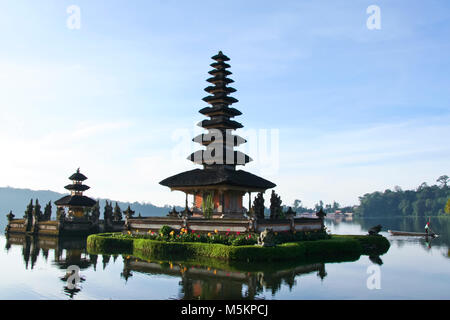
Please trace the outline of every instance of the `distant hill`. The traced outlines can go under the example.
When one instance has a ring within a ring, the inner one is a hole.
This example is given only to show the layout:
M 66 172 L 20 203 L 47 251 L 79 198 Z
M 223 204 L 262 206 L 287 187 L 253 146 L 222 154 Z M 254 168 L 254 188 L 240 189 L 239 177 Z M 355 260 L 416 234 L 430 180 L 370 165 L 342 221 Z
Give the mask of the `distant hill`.
M 0 226 L 3 230 L 6 225 L 6 216 L 11 210 L 15 214 L 16 218 L 22 217 L 29 202 L 32 198 L 34 203 L 37 198 L 43 209 L 45 205 L 50 201 L 52 202 L 52 216 L 54 219 L 56 212 L 56 207 L 53 202 L 68 194 L 64 194 L 48 190 L 39 190 L 21 189 L 9 187 L 0 187 Z M 118 205 L 123 211 L 130 205 L 136 216 L 140 213 L 143 216 L 165 216 L 172 209 L 169 206 L 159 207 L 149 203 L 145 203 L 133 202 L 134 203 L 117 201 Z M 111 201 L 111 199 L 100 199 L 101 217 L 103 219 L 103 211 L 106 201 Z M 177 210 L 184 210 L 180 207 L 177 207 Z M 112 200 L 114 205 L 117 200 Z

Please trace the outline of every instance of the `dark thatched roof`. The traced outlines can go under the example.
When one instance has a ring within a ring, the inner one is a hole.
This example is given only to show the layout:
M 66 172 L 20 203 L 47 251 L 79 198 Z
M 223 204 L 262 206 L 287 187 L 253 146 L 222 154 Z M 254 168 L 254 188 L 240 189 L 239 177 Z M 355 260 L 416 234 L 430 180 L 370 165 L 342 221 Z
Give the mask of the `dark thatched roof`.
M 90 189 L 90 187 L 86 185 L 78 184 L 70 184 L 64 187 L 64 188 L 68 190 L 79 191 L 85 191 L 89 189 Z
M 231 79 L 223 76 L 216 75 L 216 76 L 209 78 L 205 81 L 212 83 L 220 82 L 224 82 L 228 84 L 233 82 L 235 81 Z
M 216 69 L 221 70 L 226 69 L 231 67 L 230 65 L 224 62 L 220 61 L 221 62 L 216 62 L 211 64 L 210 66 Z
M 220 105 L 215 105 L 211 107 L 206 107 L 198 111 L 202 114 L 207 115 L 214 113 L 222 113 L 231 116 L 237 116 L 242 115 L 242 112 L 234 108 L 228 106 L 224 104 Z
M 235 170 L 227 168 L 223 166 L 216 166 L 216 167 L 204 169 L 197 169 L 185 172 L 172 176 L 161 181 L 160 184 L 171 188 L 176 187 L 214 186 L 215 185 L 229 185 L 252 189 L 264 189 L 264 190 L 276 187 L 274 183 L 257 176 L 251 173 L 241 170 Z
M 236 92 L 236 89 L 232 88 L 233 87 L 217 86 L 209 86 L 204 89 L 207 92 L 212 94 L 217 93 L 231 93 Z
M 86 176 L 79 172 L 79 168 L 76 173 L 72 174 L 69 178 L 70 180 L 79 181 L 83 181 L 89 179 Z
M 84 196 L 80 196 L 76 195 L 72 196 L 68 195 L 56 201 L 55 200 L 55 205 L 60 206 L 73 206 L 90 207 L 94 206 L 96 203 L 96 201 L 88 197 Z
M 223 134 L 223 136 L 218 138 L 214 134 L 210 133 L 205 133 L 207 134 L 200 134 L 193 138 L 192 141 L 204 145 L 208 145 L 214 142 L 218 143 L 216 142 L 227 144 L 234 146 L 238 146 L 242 144 L 247 142 L 247 140 L 237 135 L 229 135 Z
M 214 69 L 208 72 L 208 73 L 214 76 L 216 75 L 223 76 L 228 76 L 232 74 L 233 73 L 229 71 L 224 69 Z
M 216 154 L 217 149 L 213 146 L 209 145 L 207 150 L 199 150 L 191 154 L 187 159 L 195 163 L 200 164 L 216 164 L 223 165 L 221 164 L 236 165 L 244 165 L 249 162 L 253 161 L 251 157 L 240 151 L 235 150 L 229 155 L 224 145 L 221 151 L 220 148 L 218 152 L 222 151 L 222 155 Z
M 211 104 L 218 103 L 231 104 L 236 103 L 239 101 L 238 100 L 232 97 L 225 95 L 227 94 L 222 92 L 217 94 L 213 96 L 208 96 L 203 98 L 202 100 L 206 102 Z
M 230 58 L 223 54 L 220 50 L 218 54 L 213 56 L 212 59 L 218 61 L 229 61 L 230 59 Z
M 223 128 L 236 129 L 241 128 L 244 126 L 242 124 L 236 121 L 224 119 L 213 119 L 209 120 L 204 120 L 198 123 L 198 126 L 205 128 Z

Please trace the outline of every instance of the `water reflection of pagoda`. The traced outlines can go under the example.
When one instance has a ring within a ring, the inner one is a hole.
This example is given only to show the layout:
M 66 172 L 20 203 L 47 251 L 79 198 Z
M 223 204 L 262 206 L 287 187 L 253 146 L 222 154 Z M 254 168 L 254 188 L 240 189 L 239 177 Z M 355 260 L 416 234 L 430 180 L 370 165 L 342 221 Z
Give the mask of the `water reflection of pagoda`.
M 73 238 L 41 237 L 30 236 L 23 234 L 6 234 L 6 250 L 9 251 L 12 246 L 21 246 L 23 261 L 25 269 L 33 270 L 36 266 L 40 254 L 47 262 L 52 251 L 53 255 L 52 260 L 52 265 L 61 271 L 59 278 L 63 284 L 63 290 L 68 297 L 73 298 L 81 289 L 77 287 L 70 289 L 67 286 L 67 274 L 65 274 L 68 267 L 73 265 L 78 266 L 81 270 L 85 270 L 91 267 L 96 271 L 98 256 L 87 252 L 86 245 L 86 238 L 81 237 Z M 82 276 L 80 282 L 86 281 Z
M 229 106 L 239 101 L 229 95 L 237 90 L 227 85 L 235 81 L 227 77 L 233 73 L 227 70 L 231 66 L 225 62 L 230 60 L 227 56 L 220 52 L 211 58 L 216 61 L 210 65 L 215 68 L 208 73 L 213 76 L 206 80 L 212 84 L 205 89 L 210 95 L 202 99 L 211 106 L 203 108 L 198 112 L 211 118 L 201 121 L 198 125 L 208 131 L 196 137 L 192 140 L 207 148 L 203 150 L 199 150 L 187 158 L 197 164 L 203 165 L 203 169 L 197 169 L 178 174 L 161 181 L 160 184 L 168 187 L 172 190 L 178 190 L 186 193 L 186 208 L 188 204 L 188 195 L 193 195 L 194 199 L 193 213 L 201 216 L 205 214 L 204 209 L 209 201 L 214 217 L 226 218 L 231 217 L 242 217 L 245 212 L 242 202 L 244 194 L 249 193 L 249 209 L 251 205 L 251 192 L 263 192 L 268 189 L 277 186 L 273 183 L 243 170 L 236 170 L 236 165 L 244 165 L 252 160 L 249 156 L 233 149 L 247 141 L 241 137 L 232 133 L 235 129 L 243 128 L 242 124 L 231 119 L 242 114 L 240 111 Z
M 270 270 L 247 271 L 243 267 L 242 272 L 235 268 L 232 270 L 222 269 L 199 265 L 187 265 L 182 262 L 156 261 L 147 261 L 133 257 L 124 257 L 124 269 L 121 275 L 127 281 L 135 272 L 152 275 L 163 275 L 180 278 L 180 299 L 185 299 L 189 300 L 198 299 L 205 299 L 210 300 L 215 299 L 224 300 L 245 299 L 254 300 L 257 296 L 265 291 L 269 290 L 274 294 L 280 290 L 282 286 L 288 286 L 291 290 L 297 283 L 298 276 L 314 273 L 322 280 L 326 277 L 325 264 L 323 263 L 302 264 L 298 265 L 294 264 L 289 265 L 281 264 Z

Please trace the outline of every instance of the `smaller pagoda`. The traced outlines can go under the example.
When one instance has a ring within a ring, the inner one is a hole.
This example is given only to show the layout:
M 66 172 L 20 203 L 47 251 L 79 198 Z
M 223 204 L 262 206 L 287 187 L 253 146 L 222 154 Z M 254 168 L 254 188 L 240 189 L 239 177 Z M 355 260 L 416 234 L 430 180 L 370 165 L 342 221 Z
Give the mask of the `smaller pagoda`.
M 54 202 L 58 208 L 58 210 L 62 210 L 66 207 L 68 208 L 67 217 L 80 219 L 85 217 L 85 208 L 92 208 L 96 203 L 96 201 L 88 197 L 83 195 L 83 192 L 91 188 L 83 183 L 83 181 L 87 180 L 87 177 L 81 173 L 79 167 L 76 172 L 68 178 L 73 181 L 71 182 L 73 183 L 66 186 L 64 188 L 70 191 L 70 195 L 64 197 Z

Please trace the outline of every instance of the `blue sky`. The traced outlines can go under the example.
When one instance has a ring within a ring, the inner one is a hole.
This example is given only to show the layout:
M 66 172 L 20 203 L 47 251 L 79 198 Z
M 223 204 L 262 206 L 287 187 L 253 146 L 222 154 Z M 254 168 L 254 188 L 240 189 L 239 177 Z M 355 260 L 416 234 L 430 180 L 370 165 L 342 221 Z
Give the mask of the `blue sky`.
M 400 185 L 404 189 L 413 188 L 425 181 L 431 185 L 442 174 L 450 175 L 450 149 L 448 145 L 450 116 L 450 3 L 446 1 L 309 1 L 111 1 L 90 0 L 54 1 L 5 0 L 0 3 L 0 151 L 0 185 L 62 191 L 69 175 L 79 166 L 89 178 L 89 195 L 123 200 L 151 202 L 155 204 L 183 204 L 184 194 L 170 191 L 157 183 L 165 177 L 197 167 L 185 158 L 198 147 L 189 141 L 202 130 L 194 125 L 204 118 L 197 111 L 205 106 L 203 100 L 212 56 L 221 50 L 230 57 L 238 108 L 244 114 L 236 119 L 244 124 L 241 134 L 248 137 L 249 143 L 242 147 L 255 161 L 242 169 L 264 176 L 277 184 L 276 190 L 287 205 L 299 198 L 310 207 L 319 201 L 357 204 L 359 195 Z M 381 9 L 381 30 L 368 30 L 366 8 L 376 4 Z M 81 28 L 73 31 L 67 27 L 69 5 L 77 5 L 81 11 Z M 264 132 L 274 139 L 274 143 L 264 143 Z

